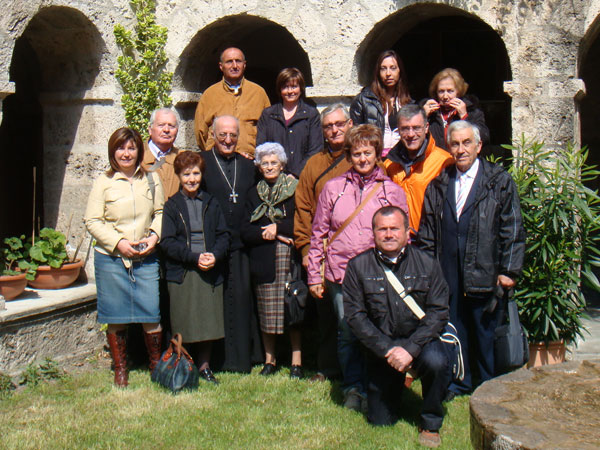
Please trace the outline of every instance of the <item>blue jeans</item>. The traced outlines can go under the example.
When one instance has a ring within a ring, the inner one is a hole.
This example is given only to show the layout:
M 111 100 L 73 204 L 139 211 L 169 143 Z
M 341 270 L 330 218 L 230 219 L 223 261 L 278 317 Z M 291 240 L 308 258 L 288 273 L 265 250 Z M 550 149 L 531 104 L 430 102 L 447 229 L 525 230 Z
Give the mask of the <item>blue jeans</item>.
M 356 387 L 363 396 L 366 392 L 366 369 L 364 356 L 361 350 L 359 341 L 353 333 L 344 318 L 343 298 L 342 291 L 342 285 L 326 281 L 326 294 L 332 302 L 338 324 L 337 354 L 343 377 L 343 384 L 342 388 L 345 393 L 351 389 Z

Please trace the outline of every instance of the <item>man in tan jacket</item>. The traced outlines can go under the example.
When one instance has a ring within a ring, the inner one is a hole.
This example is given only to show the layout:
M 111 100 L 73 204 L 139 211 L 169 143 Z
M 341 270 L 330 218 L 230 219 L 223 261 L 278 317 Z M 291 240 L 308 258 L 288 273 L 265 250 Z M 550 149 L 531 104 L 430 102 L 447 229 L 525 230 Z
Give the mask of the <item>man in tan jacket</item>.
M 219 67 L 223 75 L 223 79 L 206 89 L 202 95 L 196 109 L 195 118 L 195 134 L 198 145 L 201 150 L 211 150 L 215 145 L 211 131 L 214 118 L 219 116 L 228 115 L 236 117 L 240 123 L 240 131 L 236 151 L 247 157 L 253 157 L 256 143 L 256 126 L 262 112 L 270 103 L 264 89 L 257 84 L 244 78 L 246 63 L 245 56 L 240 49 L 232 47 L 223 51 L 220 58 Z
M 145 143 L 144 156 L 142 163 L 142 168 L 147 171 L 152 172 L 156 172 L 159 176 L 163 186 L 165 201 L 179 190 L 179 179 L 175 174 L 173 164 L 176 157 L 179 151 L 173 144 L 178 134 L 179 123 L 177 115 L 172 109 L 166 108 L 161 108 L 153 112 L 150 120 L 149 131 L 150 139 Z

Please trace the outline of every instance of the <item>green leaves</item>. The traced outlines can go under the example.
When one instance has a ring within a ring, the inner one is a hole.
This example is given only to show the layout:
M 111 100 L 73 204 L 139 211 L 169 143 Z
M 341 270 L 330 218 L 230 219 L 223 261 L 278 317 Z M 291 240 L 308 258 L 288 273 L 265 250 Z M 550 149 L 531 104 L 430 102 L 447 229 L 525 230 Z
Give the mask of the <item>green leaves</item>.
M 134 28 L 134 32 L 127 30 L 119 24 L 114 27 L 114 33 L 117 43 L 123 54 L 117 58 L 118 67 L 115 72 L 115 76 L 123 88 L 124 94 L 120 100 L 125 111 L 125 117 L 128 125 L 141 133 L 145 140 L 148 136 L 148 128 L 151 112 L 160 107 L 171 105 L 172 101 L 170 95 L 173 73 L 164 71 L 168 60 L 164 49 L 167 39 L 167 29 L 156 24 L 155 9 L 156 5 L 154 0 L 132 0 L 130 4 L 136 16 L 137 23 Z
M 54 268 L 59 268 L 68 258 L 66 247 L 66 238 L 64 234 L 51 228 L 43 228 L 40 232 L 39 236 L 35 241 L 33 245 L 30 243 L 26 244 L 26 255 L 31 263 L 35 266 L 36 270 L 38 265 L 48 265 Z
M 582 336 L 581 319 L 585 305 L 585 299 L 581 289 L 584 282 L 593 289 L 600 290 L 600 283 L 591 270 L 591 265 L 600 266 L 600 196 L 582 183 L 596 178 L 600 173 L 595 166 L 586 165 L 588 152 L 586 148 L 580 149 L 570 145 L 565 149 L 550 150 L 542 143 L 526 140 L 524 135 L 515 147 L 503 146 L 513 151 L 513 164 L 509 170 L 518 188 L 524 226 L 527 234 L 525 262 L 517 296 L 520 307 L 521 320 L 528 332 L 530 340 L 536 342 L 547 342 L 555 340 L 574 341 L 577 336 Z

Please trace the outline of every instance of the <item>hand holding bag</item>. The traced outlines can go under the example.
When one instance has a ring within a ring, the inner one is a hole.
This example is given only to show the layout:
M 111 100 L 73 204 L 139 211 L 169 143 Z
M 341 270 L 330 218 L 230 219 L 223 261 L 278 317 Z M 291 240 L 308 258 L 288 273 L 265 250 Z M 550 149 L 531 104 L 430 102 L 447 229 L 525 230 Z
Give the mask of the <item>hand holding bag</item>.
M 291 326 L 299 324 L 303 322 L 305 317 L 305 310 L 308 293 L 308 288 L 306 284 L 301 278 L 301 274 L 300 265 L 295 254 L 294 250 L 292 250 L 290 279 L 286 284 L 284 298 L 284 310 L 285 324 Z
M 198 388 L 199 382 L 199 372 L 192 358 L 182 345 L 182 337 L 180 333 L 176 333 L 171 340 L 168 348 L 163 354 L 151 375 L 151 380 L 169 389 L 174 393 L 176 393 L 183 389 L 187 389 L 194 390 Z
M 498 326 L 495 331 L 494 349 L 495 369 L 496 376 L 518 369 L 528 362 L 529 358 L 529 347 L 526 333 L 519 321 L 518 308 L 516 302 L 511 294 L 512 290 L 508 293 L 504 293 L 507 301 Z M 508 310 L 508 318 L 506 313 Z

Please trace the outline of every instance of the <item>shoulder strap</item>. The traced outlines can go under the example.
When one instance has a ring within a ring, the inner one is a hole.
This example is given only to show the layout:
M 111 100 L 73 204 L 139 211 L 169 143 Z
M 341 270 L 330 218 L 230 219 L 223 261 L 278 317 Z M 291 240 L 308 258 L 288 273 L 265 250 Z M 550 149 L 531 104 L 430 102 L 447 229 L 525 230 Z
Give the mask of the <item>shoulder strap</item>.
M 316 179 L 313 185 L 313 192 L 315 191 L 317 183 L 330 171 L 340 163 L 345 156 L 343 152 L 340 156 L 334 160 L 332 164 L 325 169 Z
M 150 172 L 146 172 L 146 176 L 149 187 L 151 192 L 153 202 L 154 204 L 155 196 L 155 182 Z
M 406 294 L 405 288 L 395 275 L 387 265 L 382 265 L 386 276 L 389 282 L 409 309 L 414 313 L 417 318 L 421 320 L 425 315 L 424 311 L 423 311 L 412 297 L 412 296 Z
M 383 184 L 383 182 L 378 182 L 369 193 L 358 206 L 350 216 L 349 216 L 328 241 L 328 247 L 339 235 L 352 221 L 360 211 L 379 190 L 379 189 Z

